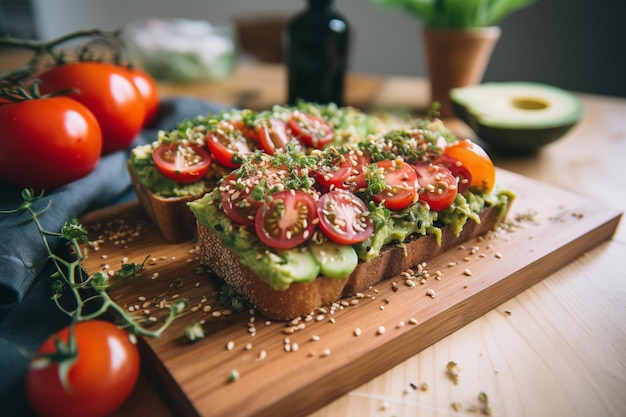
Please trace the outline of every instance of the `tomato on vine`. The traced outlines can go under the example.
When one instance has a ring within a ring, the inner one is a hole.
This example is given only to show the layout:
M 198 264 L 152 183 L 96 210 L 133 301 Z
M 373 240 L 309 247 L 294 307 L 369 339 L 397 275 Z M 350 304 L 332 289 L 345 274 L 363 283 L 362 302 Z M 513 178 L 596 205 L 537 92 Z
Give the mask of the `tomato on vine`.
M 98 162 L 102 147 L 102 137 L 100 127 L 94 115 L 82 104 L 70 98 L 58 96 L 45 98 L 29 98 L 0 105 L 0 177 L 10 183 L 22 187 L 51 190 L 83 177 L 91 172 Z
M 145 109 L 145 116 L 143 126 L 148 126 L 153 122 L 157 115 L 159 108 L 160 98 L 156 81 L 148 73 L 138 68 L 135 67 L 131 68 L 127 68 L 129 78 L 134 84 L 143 100 Z
M 128 398 L 136 383 L 139 373 L 139 353 L 134 338 L 125 331 L 106 321 L 82 321 L 74 325 L 72 342 L 69 336 L 71 328 L 67 327 L 48 339 L 39 349 L 36 357 L 32 360 L 26 375 L 26 390 L 28 401 L 36 413 L 42 417 L 105 417 L 117 409 Z
M 36 76 L 41 82 L 39 87 L 42 94 L 48 94 L 70 89 L 75 90 L 67 96 L 80 102 L 90 109 L 98 121 L 102 132 L 103 142 L 102 153 L 106 154 L 126 148 L 130 145 L 143 126 L 146 114 L 144 100 L 135 85 L 130 79 L 126 68 L 105 62 L 89 62 L 85 61 L 58 65 L 45 70 Z

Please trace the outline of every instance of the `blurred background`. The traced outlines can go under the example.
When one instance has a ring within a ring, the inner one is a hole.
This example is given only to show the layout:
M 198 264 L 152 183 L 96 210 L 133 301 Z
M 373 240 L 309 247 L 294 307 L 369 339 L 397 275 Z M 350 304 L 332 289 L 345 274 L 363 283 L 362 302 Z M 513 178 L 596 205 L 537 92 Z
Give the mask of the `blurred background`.
M 626 26 L 624 19 L 626 4 L 623 0 L 540 0 L 532 6 L 517 12 L 502 21 L 502 36 L 495 49 L 483 81 L 537 81 L 576 91 L 626 97 Z M 177 17 L 206 20 L 214 24 L 234 23 L 239 37 L 239 58 L 281 63 L 280 38 L 283 23 L 305 6 L 305 0 L 231 0 L 225 1 L 183 0 L 0 0 L 0 35 L 10 34 L 15 37 L 47 40 L 75 30 L 96 28 L 111 30 L 123 27 L 129 22 L 136 19 Z M 336 7 L 351 24 L 352 35 L 350 70 L 362 73 L 425 76 L 425 69 L 419 21 L 397 9 L 385 8 L 372 4 L 369 0 L 335 0 Z

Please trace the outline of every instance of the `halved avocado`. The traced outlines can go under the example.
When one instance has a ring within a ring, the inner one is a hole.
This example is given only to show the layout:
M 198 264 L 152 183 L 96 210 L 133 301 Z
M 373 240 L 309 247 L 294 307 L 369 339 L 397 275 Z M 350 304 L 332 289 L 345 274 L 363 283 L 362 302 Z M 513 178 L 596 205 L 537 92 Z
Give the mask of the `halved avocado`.
M 456 88 L 449 92 L 454 112 L 460 118 L 475 132 L 478 137 L 496 150 L 509 153 L 530 153 L 560 138 L 580 120 L 584 109 L 581 101 L 571 93 L 556 87 L 538 83 L 526 82 L 493 82 L 465 87 Z

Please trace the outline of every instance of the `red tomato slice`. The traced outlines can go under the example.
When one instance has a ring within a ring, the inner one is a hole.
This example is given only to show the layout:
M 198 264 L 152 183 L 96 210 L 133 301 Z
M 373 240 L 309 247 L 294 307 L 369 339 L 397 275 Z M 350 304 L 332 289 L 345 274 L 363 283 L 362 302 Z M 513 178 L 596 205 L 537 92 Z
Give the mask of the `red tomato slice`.
M 444 149 L 444 154 L 455 158 L 461 162 L 471 173 L 471 179 L 470 188 L 490 192 L 494 187 L 496 174 L 494 165 L 490 158 L 487 154 L 480 146 L 469 140 L 462 140 L 454 143 Z
M 256 214 L 262 202 L 253 198 L 252 195 L 254 185 L 252 183 L 248 184 L 243 180 L 239 180 L 236 174 L 232 173 L 223 180 L 220 187 L 222 206 L 227 216 L 232 220 L 240 224 L 253 227 Z
M 168 178 L 179 183 L 186 184 L 195 182 L 201 180 L 208 170 L 212 161 L 211 157 L 207 151 L 197 145 L 167 144 L 162 144 L 153 150 L 152 156 L 155 163 L 160 172 Z
M 298 111 L 294 111 L 289 118 L 288 125 L 292 132 L 293 136 L 309 147 L 322 148 L 334 139 L 334 129 L 322 119 L 312 115 Z
M 257 234 L 261 241 L 272 248 L 281 249 L 289 249 L 295 247 L 311 238 L 315 227 L 317 213 L 315 201 L 311 195 L 299 190 L 284 190 L 271 195 L 257 212 L 255 222 L 255 227 Z
M 277 184 L 284 184 L 287 174 L 287 170 L 270 166 L 266 166 L 264 162 L 259 162 L 259 165 L 247 172 L 245 176 L 239 178 L 235 171 L 223 179 L 219 189 L 221 194 L 222 207 L 231 220 L 243 225 L 250 226 L 254 226 L 256 214 L 266 195 L 270 193 Z
M 231 120 L 230 122 L 234 128 L 240 131 L 245 138 L 250 140 L 254 142 L 258 142 L 259 138 L 258 139 L 258 134 L 255 128 L 251 127 L 242 120 Z
M 388 208 L 392 210 L 400 210 L 417 201 L 418 197 L 418 186 L 417 175 L 412 166 L 400 160 L 385 160 L 377 162 L 378 172 L 385 184 L 383 191 L 373 195 L 374 201 L 378 204 L 382 203 Z M 368 171 L 367 176 L 371 175 Z
M 318 201 L 317 206 L 317 212 L 319 219 L 320 230 L 330 239 L 341 244 L 352 244 L 364 241 L 372 235 L 373 231 L 373 222 L 369 216 L 367 207 L 361 199 L 349 191 L 337 189 L 322 195 Z
M 345 159 L 335 167 L 322 167 L 322 169 L 317 171 L 315 175 L 316 181 L 324 191 L 329 191 L 337 188 L 355 192 L 362 190 L 366 187 L 365 170 L 370 163 L 370 159 L 365 155 L 352 152 L 347 154 L 343 155 Z
M 432 162 L 435 164 L 441 165 L 447 168 L 452 172 L 453 176 L 457 178 L 457 191 L 462 194 L 469 189 L 471 183 L 472 177 L 470 172 L 460 161 L 453 157 L 448 155 L 443 154 Z
M 287 124 L 283 121 L 279 119 L 270 119 L 260 124 L 257 128 L 257 133 L 259 138 L 259 142 L 263 150 L 268 154 L 273 155 L 280 149 L 284 149 L 289 142 L 293 140 L 287 131 Z
M 227 122 L 221 122 L 216 130 L 208 132 L 206 138 L 207 142 L 207 146 L 213 157 L 217 162 L 224 166 L 231 168 L 238 168 L 242 163 L 238 160 L 238 156 L 251 153 L 253 148 L 243 135 L 241 131 L 237 130 L 234 125 Z
M 457 194 L 457 180 L 450 170 L 444 166 L 428 163 L 412 165 L 416 172 L 420 187 L 419 192 L 419 198 L 428 204 L 433 211 L 440 211 L 446 209 L 454 202 Z

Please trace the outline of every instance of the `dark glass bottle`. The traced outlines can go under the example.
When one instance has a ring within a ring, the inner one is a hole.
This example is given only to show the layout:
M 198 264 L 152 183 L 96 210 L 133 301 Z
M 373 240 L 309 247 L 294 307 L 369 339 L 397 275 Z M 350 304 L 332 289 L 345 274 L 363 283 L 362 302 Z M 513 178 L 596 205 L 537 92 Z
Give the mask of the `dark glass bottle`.
M 349 35 L 349 26 L 346 20 L 333 9 L 333 0 L 307 0 L 308 7 L 289 22 L 285 30 L 285 62 L 288 73 L 288 104 L 294 104 L 299 99 L 324 104 L 333 102 L 343 107 L 344 82 L 348 63 Z

